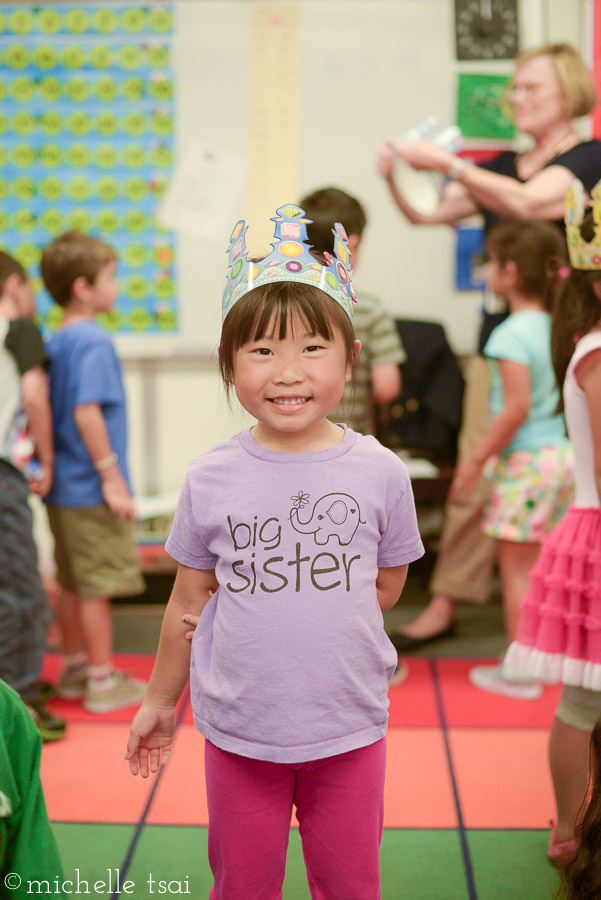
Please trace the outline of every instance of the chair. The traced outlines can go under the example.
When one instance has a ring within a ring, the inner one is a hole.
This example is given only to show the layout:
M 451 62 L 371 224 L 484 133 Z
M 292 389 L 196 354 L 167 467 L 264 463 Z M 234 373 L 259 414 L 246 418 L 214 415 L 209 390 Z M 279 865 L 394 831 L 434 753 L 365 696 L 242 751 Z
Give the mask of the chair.
M 457 453 L 457 439 L 461 422 L 464 381 L 459 365 L 449 345 L 442 325 L 435 322 L 405 319 L 396 319 L 396 326 L 408 359 L 400 366 L 402 375 L 402 389 L 398 399 L 391 405 L 383 439 L 388 445 L 410 450 L 437 463 L 454 463 Z

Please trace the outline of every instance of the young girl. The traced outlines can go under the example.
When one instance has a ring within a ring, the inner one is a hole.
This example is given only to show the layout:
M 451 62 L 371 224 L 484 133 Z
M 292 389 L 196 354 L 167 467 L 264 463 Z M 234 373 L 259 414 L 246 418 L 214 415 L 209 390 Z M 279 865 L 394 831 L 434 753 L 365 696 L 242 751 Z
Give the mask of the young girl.
M 531 588 L 524 598 L 517 639 L 507 652 L 507 664 L 542 681 L 564 685 L 550 735 L 549 758 L 556 800 L 558 820 L 551 833 L 548 852 L 551 859 L 564 863 L 575 850 L 574 831 L 578 813 L 586 795 L 589 766 L 589 736 L 601 712 L 601 259 L 598 238 L 592 248 L 585 246 L 576 226 L 567 221 L 568 243 L 573 270 L 566 280 L 553 320 L 552 338 L 553 358 L 558 384 L 562 385 L 567 424 L 575 455 L 575 502 L 557 528 L 545 539 L 537 564 L 531 574 Z M 595 226 L 589 214 L 582 227 L 585 238 L 590 240 Z M 580 216 L 574 217 L 573 195 L 569 192 L 568 218 L 580 223 Z
M 325 418 L 339 401 L 359 350 L 352 328 L 352 293 L 346 233 L 336 225 L 336 257 L 327 254 L 323 266 L 308 251 L 303 210 L 291 205 L 277 210 L 274 250 L 262 261 L 249 263 L 245 257 L 243 221 L 233 231 L 219 355 L 222 378 L 258 423 L 191 462 L 166 549 L 180 564 L 165 616 L 156 661 L 144 703 L 132 723 L 127 755 L 132 774 L 155 772 L 170 754 L 176 719 L 176 704 L 190 676 L 195 725 L 205 737 L 205 768 L 209 814 L 209 861 L 216 882 L 209 896 L 215 900 L 280 899 L 292 806 L 296 806 L 312 898 L 375 900 L 380 896 L 378 855 L 381 836 L 388 686 L 398 658 L 383 629 L 382 611 L 395 605 L 405 582 L 408 564 L 423 554 L 407 470 L 390 450 Z M 188 653 L 186 613 L 202 614 Z
M 509 642 L 514 638 L 519 614 L 519 604 L 528 586 L 528 573 L 538 557 L 541 539 L 562 516 L 571 497 L 571 452 L 562 417 L 555 412 L 559 399 L 551 361 L 549 312 L 552 307 L 566 248 L 559 230 L 550 224 L 524 221 L 503 223 L 494 227 L 487 236 L 488 280 L 492 290 L 507 299 L 510 315 L 492 334 L 483 350 L 491 362 L 490 410 L 493 421 L 471 457 L 459 465 L 449 493 L 452 499 L 468 499 L 483 470 L 491 485 L 482 528 L 497 540 L 499 567 L 502 581 L 505 622 Z M 529 699 L 540 696 L 541 685 L 512 676 L 507 666 L 477 666 L 470 671 L 470 680 L 478 687 L 518 698 Z

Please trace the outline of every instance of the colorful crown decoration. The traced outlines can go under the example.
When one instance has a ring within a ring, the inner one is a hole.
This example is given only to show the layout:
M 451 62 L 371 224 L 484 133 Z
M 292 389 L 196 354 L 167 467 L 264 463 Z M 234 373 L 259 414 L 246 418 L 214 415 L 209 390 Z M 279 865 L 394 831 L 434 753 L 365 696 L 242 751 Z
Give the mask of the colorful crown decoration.
M 586 194 L 582 183 L 576 178 L 566 193 L 565 221 L 568 250 L 572 268 L 586 270 L 601 270 L 601 180 L 591 189 L 591 202 L 594 225 L 594 236 L 590 242 L 586 242 L 583 238 L 580 230 L 585 211 L 586 201 Z
M 303 209 L 293 204 L 288 204 L 276 210 L 276 216 L 271 219 L 275 224 L 274 239 L 271 252 L 258 262 L 252 262 L 247 259 L 245 235 L 248 227 L 243 219 L 237 222 L 231 235 L 228 253 L 229 264 L 223 299 L 223 319 L 243 296 L 254 288 L 273 282 L 297 282 L 313 285 L 332 297 L 345 311 L 351 320 L 353 304 L 357 298 L 351 281 L 350 252 L 345 228 L 338 222 L 332 231 L 334 237 L 334 254 L 323 253 L 326 264 L 322 264 L 311 254 L 307 234 L 307 224 L 312 221 L 305 218 Z

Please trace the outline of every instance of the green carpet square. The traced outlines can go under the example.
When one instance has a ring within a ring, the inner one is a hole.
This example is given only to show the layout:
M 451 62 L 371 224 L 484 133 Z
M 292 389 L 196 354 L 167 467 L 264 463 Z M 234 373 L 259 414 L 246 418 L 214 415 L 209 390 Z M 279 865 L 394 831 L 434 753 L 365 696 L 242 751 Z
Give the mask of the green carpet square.
M 88 881 L 91 896 L 110 896 L 115 888 L 116 870 L 120 871 L 135 833 L 135 827 L 131 825 L 64 823 L 52 823 L 62 861 L 65 879 L 77 881 L 77 870 L 79 870 L 79 882 Z M 108 892 L 100 890 L 94 891 L 95 882 L 106 882 Z M 78 892 L 85 895 L 83 884 Z M 108 882 L 109 876 L 112 880 L 110 891 Z
M 548 861 L 546 854 L 548 831 L 532 830 L 470 830 L 468 834 L 468 842 L 478 896 L 478 900 L 526 900 L 551 900 L 558 886 L 558 875 Z
M 468 894 L 458 832 L 454 830 L 425 830 L 385 829 L 381 848 L 382 900 L 398 900 L 403 897 L 415 900 L 467 900 Z

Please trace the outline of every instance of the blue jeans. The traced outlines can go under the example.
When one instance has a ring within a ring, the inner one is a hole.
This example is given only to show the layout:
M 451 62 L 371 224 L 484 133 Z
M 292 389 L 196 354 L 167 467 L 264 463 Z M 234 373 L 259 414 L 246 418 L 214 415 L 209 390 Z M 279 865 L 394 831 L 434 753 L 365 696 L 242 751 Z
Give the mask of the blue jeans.
M 32 533 L 33 516 L 28 503 L 28 485 L 21 473 L 7 462 L 0 460 L 0 676 L 27 701 L 29 692 L 40 676 L 50 611 L 38 568 L 37 552 Z

